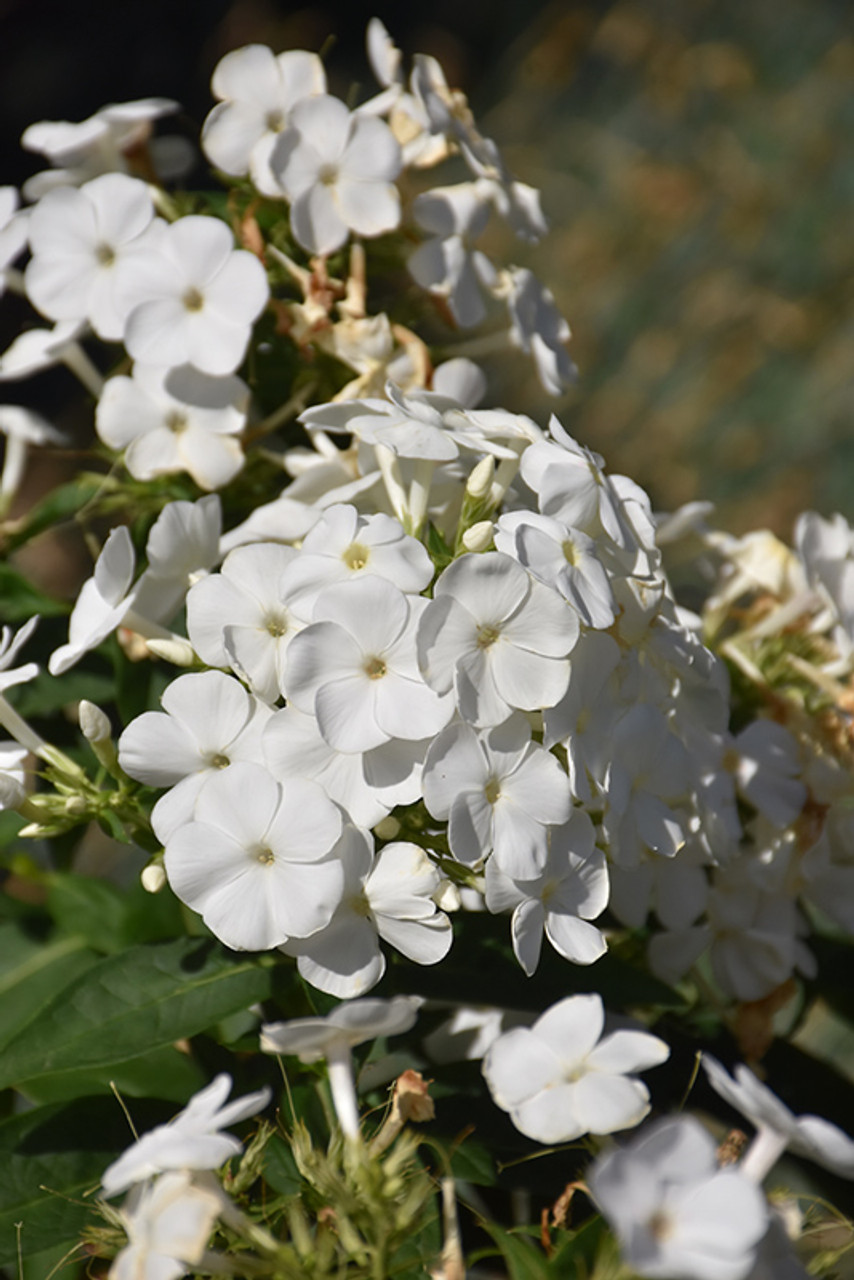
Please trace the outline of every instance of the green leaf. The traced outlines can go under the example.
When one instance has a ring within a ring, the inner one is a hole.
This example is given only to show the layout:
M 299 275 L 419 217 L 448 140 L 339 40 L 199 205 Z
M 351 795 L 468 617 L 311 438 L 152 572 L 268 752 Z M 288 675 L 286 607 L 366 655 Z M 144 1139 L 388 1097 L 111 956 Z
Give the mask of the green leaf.
M 111 1096 L 113 1084 L 124 1097 L 154 1097 L 182 1105 L 207 1083 L 207 1078 L 194 1060 L 174 1047 L 156 1049 L 126 1062 L 113 1064 L 99 1071 L 69 1071 L 40 1078 L 22 1086 L 20 1090 L 30 1102 L 39 1105 L 102 1094 Z
M 79 937 L 64 938 L 47 942 L 30 937 L 14 922 L 0 924 L 0 1047 L 4 1046 L 70 983 L 96 962 L 96 956 Z
M 482 1219 L 480 1225 L 494 1240 L 506 1265 L 510 1280 L 547 1280 L 552 1274 L 548 1260 L 540 1248 L 522 1236 L 505 1231 L 496 1224 Z
M 100 952 L 113 952 L 122 949 L 124 942 L 124 923 L 126 911 L 123 895 L 120 890 L 105 881 L 86 876 L 67 873 L 53 876 L 47 899 L 48 911 L 63 932 L 79 936 Z
M 131 1141 L 127 1123 L 114 1099 L 83 1098 L 69 1104 L 38 1108 L 0 1123 L 0 1266 L 13 1267 L 17 1258 L 18 1222 L 24 1258 L 64 1245 L 70 1249 L 85 1223 L 93 1220 L 91 1205 L 82 1200 L 83 1195 L 97 1187 L 104 1169 Z M 165 1118 L 161 1108 L 137 1105 L 134 1109 L 135 1119 L 141 1130 Z
M 71 519 L 103 489 L 103 478 L 92 474 L 86 474 L 58 487 L 32 509 L 21 527 L 7 539 L 6 549 L 12 551 L 47 529 Z
M 303 1189 L 303 1182 L 290 1147 L 279 1135 L 273 1135 L 264 1151 L 263 1175 L 265 1180 L 275 1191 L 287 1196 L 299 1196 Z
M 56 600 L 42 592 L 12 565 L 4 561 L 0 565 L 0 598 L 3 602 L 3 622 L 12 624 L 26 621 L 34 615 L 49 616 L 67 614 L 70 608 L 66 603 Z
M 451 1158 L 451 1171 L 454 1177 L 475 1185 L 492 1186 L 496 1181 L 496 1172 L 494 1159 L 487 1147 L 480 1143 L 467 1138 L 453 1152 Z
M 7 1045 L 0 1064 L 0 1086 L 21 1085 L 80 1070 L 91 1072 L 115 1071 L 116 1065 L 199 1033 L 232 1012 L 271 996 L 275 971 L 268 960 L 231 952 L 207 939 L 182 938 L 176 941 L 135 947 L 97 963 L 56 997 Z

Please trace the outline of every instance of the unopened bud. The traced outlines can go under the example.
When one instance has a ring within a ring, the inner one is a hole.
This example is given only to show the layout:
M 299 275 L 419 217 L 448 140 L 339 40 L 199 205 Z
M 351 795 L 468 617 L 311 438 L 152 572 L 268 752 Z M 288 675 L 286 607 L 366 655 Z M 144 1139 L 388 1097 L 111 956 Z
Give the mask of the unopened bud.
M 93 744 L 100 743 L 110 740 L 111 734 L 111 725 L 108 717 L 98 706 L 84 698 L 78 705 L 78 718 L 81 731 L 88 741 Z
M 64 810 L 67 815 L 77 817 L 82 816 L 88 812 L 89 806 L 85 798 L 79 795 L 71 795 L 64 802 Z
M 492 521 L 486 520 L 477 523 L 463 533 L 462 542 L 466 550 L 470 552 L 478 552 L 485 551 L 493 541 L 494 530 Z
M 189 642 L 177 637 L 173 639 L 146 639 L 146 646 L 151 654 L 179 667 L 190 667 L 196 664 L 197 657 L 193 648 Z
M 161 891 L 165 887 L 167 880 L 165 871 L 161 863 L 157 862 L 153 862 L 148 865 L 142 870 L 141 877 L 141 882 L 144 889 L 151 894 L 155 894 Z
M 461 906 L 461 897 L 457 885 L 449 879 L 444 879 L 432 896 L 434 902 L 439 909 L 446 912 L 459 910 Z
M 479 500 L 485 497 L 491 488 L 495 472 L 495 458 L 491 455 L 486 455 L 475 466 L 469 476 L 466 486 L 466 493 L 471 499 Z
M 400 822 L 390 814 L 374 825 L 374 832 L 381 840 L 393 840 L 397 837 L 401 830 Z

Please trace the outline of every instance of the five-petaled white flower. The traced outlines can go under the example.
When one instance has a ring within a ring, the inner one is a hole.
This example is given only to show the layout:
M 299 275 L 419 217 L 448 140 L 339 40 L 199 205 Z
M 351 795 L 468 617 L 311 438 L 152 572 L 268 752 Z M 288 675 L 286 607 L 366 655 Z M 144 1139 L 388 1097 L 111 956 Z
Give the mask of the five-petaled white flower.
M 601 1039 L 605 1016 L 600 996 L 594 994 L 567 997 L 544 1012 L 531 1028 L 516 1027 L 495 1040 L 484 1059 L 483 1072 L 495 1103 L 509 1112 L 516 1127 L 527 1136 L 544 1143 L 570 1141 L 587 1133 L 604 1134 L 638 1125 L 650 1108 L 648 1089 L 630 1073 L 659 1065 L 669 1057 L 669 1047 L 650 1033 L 619 1029 Z

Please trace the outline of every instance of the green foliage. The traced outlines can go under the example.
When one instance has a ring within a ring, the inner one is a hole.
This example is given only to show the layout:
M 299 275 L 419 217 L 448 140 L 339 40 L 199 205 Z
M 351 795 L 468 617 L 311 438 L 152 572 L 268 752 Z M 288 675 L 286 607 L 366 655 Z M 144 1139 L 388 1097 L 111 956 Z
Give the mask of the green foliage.
M 270 996 L 273 988 L 273 966 L 269 958 L 241 957 L 208 940 L 182 938 L 174 941 L 132 947 L 98 962 L 38 1008 L 25 1027 L 7 1042 L 0 1067 L 0 1088 L 12 1085 L 23 1088 L 48 1081 L 61 1081 L 78 1070 L 103 1075 L 136 1058 L 199 1033 L 226 1015 Z

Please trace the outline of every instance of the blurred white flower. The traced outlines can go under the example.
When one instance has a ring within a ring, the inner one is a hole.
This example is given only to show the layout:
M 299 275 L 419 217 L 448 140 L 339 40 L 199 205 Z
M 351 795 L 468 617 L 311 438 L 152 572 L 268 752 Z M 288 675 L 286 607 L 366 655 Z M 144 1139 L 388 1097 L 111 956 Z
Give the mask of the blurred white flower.
M 201 1263 L 215 1221 L 226 1198 L 219 1187 L 194 1185 L 192 1174 L 184 1170 L 165 1174 L 153 1182 L 135 1186 L 119 1211 L 129 1242 L 115 1257 L 108 1273 L 109 1280 L 176 1280 Z
M 389 1000 L 371 997 L 342 1002 L 326 1017 L 306 1018 L 264 1025 L 261 1034 L 261 1049 L 267 1053 L 297 1055 L 303 1063 L 312 1063 L 326 1057 L 333 1100 L 342 1130 L 348 1138 L 359 1139 L 359 1116 L 352 1070 L 351 1048 L 367 1040 L 403 1033 L 414 1025 L 421 1002 L 418 996 L 397 996 Z
M 627 1265 L 639 1275 L 657 1280 L 743 1280 L 751 1270 L 759 1243 L 768 1228 L 768 1209 L 762 1193 L 736 1168 L 719 1168 L 714 1141 L 692 1117 L 661 1120 L 624 1148 L 608 1152 L 598 1158 L 587 1177 L 593 1197 L 618 1237 Z
M 522 1133 L 542 1143 L 568 1142 L 587 1133 L 605 1134 L 637 1125 L 649 1111 L 649 1094 L 644 1084 L 629 1074 L 661 1064 L 669 1057 L 670 1050 L 662 1040 L 648 1033 L 620 1029 L 602 1038 L 604 1011 L 599 995 L 567 996 L 544 1012 L 530 1028 L 513 1028 L 493 1042 L 483 1062 L 483 1072 L 495 1103 L 510 1114 L 513 1123 Z
M 701 1060 L 710 1084 L 724 1100 L 752 1122 L 757 1129 L 757 1135 L 738 1166 L 745 1176 L 761 1182 L 786 1148 L 819 1164 L 839 1176 L 854 1180 L 854 1140 L 829 1121 L 814 1115 L 795 1116 L 767 1086 L 744 1064 L 737 1064 L 732 1078 L 712 1055 L 704 1053 Z
M 476 183 L 464 183 L 453 187 L 435 188 L 418 196 L 413 204 L 413 214 L 418 225 L 433 236 L 412 253 L 408 260 L 408 269 L 417 283 L 435 295 L 445 298 L 455 320 L 463 328 L 479 324 L 486 312 L 481 290 L 493 286 L 496 276 L 495 269 L 484 253 L 471 247 L 484 231 L 488 222 L 491 208 L 489 200 Z
M 178 102 L 162 98 L 148 98 L 105 106 L 82 122 L 42 121 L 29 125 L 20 139 L 24 149 L 44 155 L 54 167 L 36 174 L 26 181 L 22 190 L 28 199 L 37 200 L 53 189 L 62 186 L 77 186 L 102 174 L 113 172 L 126 173 L 131 166 L 129 159 L 134 151 L 146 146 L 161 178 L 177 177 L 192 164 L 193 150 L 184 138 L 151 139 L 153 121 L 180 110 Z
M 241 1153 L 242 1145 L 238 1138 L 218 1131 L 253 1115 L 265 1107 L 271 1098 L 270 1090 L 266 1088 L 229 1103 L 225 1101 L 232 1087 L 231 1077 L 223 1072 L 193 1097 L 184 1109 L 167 1124 L 159 1126 L 145 1134 L 108 1167 L 102 1178 L 103 1194 L 111 1197 L 142 1181 L 167 1170 L 197 1170 L 216 1169 L 230 1156 Z

